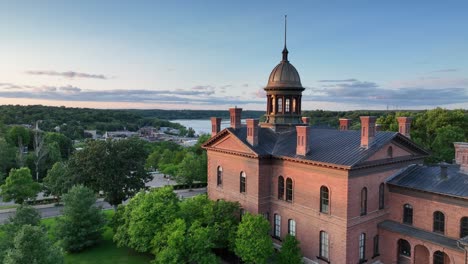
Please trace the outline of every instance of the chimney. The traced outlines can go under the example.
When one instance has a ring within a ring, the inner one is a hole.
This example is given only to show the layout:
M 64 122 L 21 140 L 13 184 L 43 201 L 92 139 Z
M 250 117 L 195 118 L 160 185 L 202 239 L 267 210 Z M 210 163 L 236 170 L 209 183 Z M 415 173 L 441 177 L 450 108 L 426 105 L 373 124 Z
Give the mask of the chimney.
M 339 121 L 339 127 L 340 125 L 339 130 L 341 131 L 345 131 L 349 130 L 350 125 L 351 121 L 351 119 L 344 118 L 340 118 Z
M 309 136 L 310 126 L 296 126 L 297 137 L 296 154 L 299 155 L 304 156 L 308 153 L 309 149 Z
M 411 117 L 398 117 L 397 120 L 398 120 L 399 128 L 399 133 L 400 133 L 405 136 L 405 137 L 410 138 L 410 130 L 412 119 Z
M 304 124 L 309 125 L 310 121 L 310 118 L 308 117 L 302 117 L 301 119 L 303 123 Z
M 468 143 L 466 142 L 456 142 L 454 143 L 455 151 L 455 158 L 456 164 L 460 165 L 460 171 L 463 173 L 468 174 Z
M 220 132 L 221 124 L 221 118 L 213 117 L 211 117 L 211 127 L 212 125 L 211 131 L 211 135 L 212 137 L 216 135 L 216 134 Z
M 230 115 L 230 124 L 233 129 L 237 129 L 241 127 L 241 118 L 242 108 L 240 108 L 234 107 L 236 108 L 231 108 L 229 109 Z
M 448 169 L 448 164 L 444 162 L 440 162 L 442 163 L 439 163 L 440 169 L 440 178 L 443 179 L 447 179 L 448 175 L 447 171 Z
M 259 120 L 257 119 L 248 119 L 246 120 L 247 126 L 247 140 L 251 145 L 252 146 L 257 146 L 258 144 L 258 135 L 259 127 L 258 129 Z
M 361 123 L 361 147 L 367 148 L 371 145 L 373 140 L 375 136 L 375 127 L 376 117 L 374 116 L 362 116 L 360 117 Z
M 376 132 L 381 131 L 382 131 L 382 125 L 380 124 L 376 124 L 375 126 L 375 130 Z

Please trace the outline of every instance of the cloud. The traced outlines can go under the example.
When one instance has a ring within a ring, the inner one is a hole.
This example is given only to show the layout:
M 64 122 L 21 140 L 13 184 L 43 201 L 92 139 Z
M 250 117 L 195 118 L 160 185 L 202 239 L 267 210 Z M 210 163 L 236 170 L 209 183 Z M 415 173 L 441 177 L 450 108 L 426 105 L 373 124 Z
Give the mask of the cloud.
M 27 74 L 34 75 L 35 75 L 58 76 L 72 79 L 75 78 L 85 78 L 100 79 L 104 80 L 109 78 L 108 77 L 104 75 L 100 74 L 95 74 L 83 73 L 71 71 L 64 72 L 50 71 L 26 71 Z
M 391 88 L 384 88 L 374 82 L 356 80 L 337 84 L 332 87 L 327 85 L 317 88 L 310 88 L 311 94 L 304 97 L 305 100 L 323 101 L 332 102 L 355 103 L 360 104 L 364 106 L 369 105 L 382 105 L 389 104 L 410 107 L 416 107 L 422 105 L 431 105 L 435 106 L 458 103 L 464 103 L 468 102 L 468 87 L 447 87 L 429 88 L 420 86 Z
M 257 89 L 254 93 L 253 91 L 252 95 L 256 98 L 259 98 L 264 99 L 266 97 L 266 93 L 264 89 L 262 88 Z
M 442 69 L 429 72 L 430 73 L 441 73 L 452 72 L 456 72 L 460 70 L 455 68 L 454 68 L 451 68 L 447 69 Z
M 349 79 L 330 79 L 322 80 L 318 80 L 318 82 L 326 83 L 343 82 L 354 82 L 358 80 L 356 79 L 353 78 Z

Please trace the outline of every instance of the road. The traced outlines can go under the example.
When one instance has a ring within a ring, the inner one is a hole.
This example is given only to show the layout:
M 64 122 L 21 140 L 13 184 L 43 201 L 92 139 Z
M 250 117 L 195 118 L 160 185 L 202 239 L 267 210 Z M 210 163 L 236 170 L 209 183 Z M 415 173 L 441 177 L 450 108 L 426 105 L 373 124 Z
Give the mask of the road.
M 61 215 L 61 211 L 64 206 L 53 206 L 47 205 L 49 206 L 40 206 L 36 207 L 41 214 L 42 218 L 46 218 L 53 217 Z M 201 194 L 206 193 L 206 188 L 201 188 L 199 189 L 193 189 L 192 191 L 186 190 L 178 190 L 174 191 L 178 196 L 180 198 L 187 198 L 195 196 Z M 15 213 L 12 209 L 7 212 L 0 212 L 0 224 L 3 224 L 9 217 Z M 103 209 L 110 209 L 113 207 L 106 202 L 102 201 L 97 201 L 95 206 L 99 206 Z

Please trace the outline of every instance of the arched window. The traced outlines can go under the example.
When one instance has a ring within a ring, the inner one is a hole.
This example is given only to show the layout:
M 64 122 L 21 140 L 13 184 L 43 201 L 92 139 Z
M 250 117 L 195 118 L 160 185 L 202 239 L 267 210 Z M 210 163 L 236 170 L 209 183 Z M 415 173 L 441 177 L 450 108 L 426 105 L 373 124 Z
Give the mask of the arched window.
M 295 236 L 296 234 L 296 224 L 295 220 L 291 219 L 289 219 L 288 222 L 288 232 L 290 235 Z
M 329 238 L 328 233 L 324 231 L 320 231 L 320 244 L 319 254 L 320 258 L 327 260 L 329 259 Z
M 404 240 L 405 239 L 400 239 L 398 242 L 398 249 L 399 255 L 410 257 L 411 255 L 411 247 L 408 241 Z
M 440 251 L 435 251 L 433 255 L 433 264 L 444 264 L 449 262 L 447 261 L 448 262 L 445 261 L 448 257 L 445 253 Z
M 389 146 L 387 149 L 387 158 L 393 158 L 393 150 L 392 146 Z
M 359 237 L 359 259 L 361 263 L 365 261 L 366 242 L 366 235 L 365 233 L 361 233 Z
M 218 186 L 222 185 L 222 178 L 223 170 L 221 166 L 218 166 L 217 171 L 217 184 Z
M 436 232 L 441 233 L 443 234 L 445 230 L 445 217 L 443 213 L 439 211 L 435 211 L 433 215 L 433 231 Z
M 325 186 L 321 186 L 320 191 L 320 212 L 325 213 L 329 213 L 329 191 L 327 187 Z
M 413 207 L 409 204 L 405 204 L 403 207 L 403 223 L 407 224 L 412 225 L 413 221 Z
M 279 176 L 278 181 L 278 199 L 284 199 L 284 178 L 281 176 Z
M 274 222 L 275 226 L 274 231 L 274 237 L 279 238 L 280 238 L 281 232 L 281 216 L 277 214 L 274 214 Z
M 361 191 L 361 201 L 360 205 L 361 211 L 360 209 L 361 216 L 367 214 L 367 189 L 365 186 Z
M 384 209 L 384 204 L 385 188 L 384 183 L 381 183 L 379 187 L 379 209 Z
M 286 183 L 286 201 L 292 201 L 293 199 L 293 183 L 291 178 L 287 178 Z
M 285 112 L 288 113 L 290 112 L 290 100 L 291 99 L 287 98 L 285 100 Z
M 282 110 L 283 104 L 283 100 L 282 98 L 278 98 L 277 101 L 277 112 L 281 113 L 284 111 Z
M 246 176 L 245 172 L 242 171 L 240 174 L 240 191 L 241 193 L 245 193 L 246 191 Z
M 460 224 L 460 238 L 462 238 L 466 236 L 468 236 L 468 217 L 463 217 L 462 219 L 461 217 Z

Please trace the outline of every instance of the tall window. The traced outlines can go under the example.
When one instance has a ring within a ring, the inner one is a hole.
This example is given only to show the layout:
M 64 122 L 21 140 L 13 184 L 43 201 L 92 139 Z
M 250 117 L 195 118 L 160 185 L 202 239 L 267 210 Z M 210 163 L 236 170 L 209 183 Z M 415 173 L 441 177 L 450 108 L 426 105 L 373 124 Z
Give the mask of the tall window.
M 403 223 L 411 225 L 413 224 L 413 207 L 409 204 L 405 204 L 403 210 Z
M 320 212 L 325 213 L 329 213 L 329 191 L 327 187 L 323 186 L 321 186 L 320 191 Z
M 361 233 L 359 237 L 359 259 L 360 263 L 363 263 L 365 260 L 366 241 L 366 235 L 365 233 Z
M 221 166 L 218 166 L 217 171 L 217 184 L 218 186 L 222 185 L 222 178 L 223 170 Z
M 274 237 L 279 238 L 280 238 L 281 230 L 281 216 L 277 214 L 275 214 L 274 217 L 274 226 L 275 224 L 274 233 Z
M 433 231 L 436 232 L 440 233 L 444 233 L 445 229 L 445 217 L 443 213 L 439 211 L 435 211 L 433 215 Z
M 361 216 L 367 214 L 367 189 L 365 186 L 361 191 L 361 209 Z
M 384 198 L 385 192 L 384 192 L 385 190 L 384 183 L 381 183 L 379 187 L 379 209 L 384 209 Z
M 293 183 L 291 178 L 287 178 L 286 183 L 286 201 L 292 201 L 293 197 Z
M 404 240 L 405 239 L 401 239 L 399 240 L 398 241 L 398 249 L 399 255 L 404 256 L 410 257 L 411 255 L 411 247 L 408 241 Z
M 324 231 L 320 231 L 320 255 L 319 253 L 320 258 L 328 260 L 329 258 L 329 240 L 328 233 L 327 233 Z
M 296 98 L 293 98 L 292 105 L 292 112 L 296 113 L 297 111 L 297 107 Z
M 295 236 L 296 234 L 296 224 L 295 220 L 291 219 L 289 219 L 288 222 L 288 232 L 290 235 Z
M 290 100 L 291 99 L 287 98 L 285 100 L 285 112 L 288 113 L 290 112 Z
M 436 251 L 435 253 L 434 251 L 433 258 L 433 264 L 445 264 L 445 253 L 440 251 Z
M 460 238 L 462 238 L 466 236 L 468 236 L 468 217 L 463 217 L 462 219 L 461 217 L 460 224 Z
M 246 176 L 245 172 L 242 171 L 240 174 L 240 191 L 241 193 L 245 193 L 246 191 Z
M 283 105 L 283 100 L 282 98 L 278 98 L 277 101 L 277 112 L 278 112 L 280 113 L 284 111 L 282 109 Z
M 380 255 L 379 250 L 379 235 L 375 235 L 373 241 L 373 256 L 375 257 Z
M 284 199 L 284 178 L 281 176 L 279 176 L 278 181 L 278 199 Z
M 274 113 L 275 105 L 275 101 L 273 97 L 273 96 L 269 99 L 271 100 L 270 105 L 270 112 L 273 113 Z
M 387 158 L 393 158 L 393 150 L 392 146 L 389 146 L 387 150 Z

